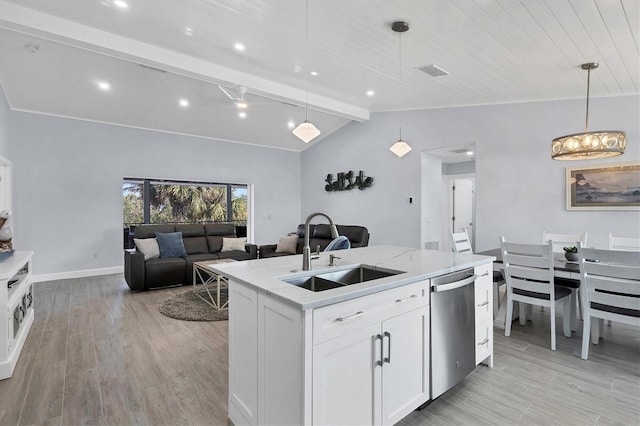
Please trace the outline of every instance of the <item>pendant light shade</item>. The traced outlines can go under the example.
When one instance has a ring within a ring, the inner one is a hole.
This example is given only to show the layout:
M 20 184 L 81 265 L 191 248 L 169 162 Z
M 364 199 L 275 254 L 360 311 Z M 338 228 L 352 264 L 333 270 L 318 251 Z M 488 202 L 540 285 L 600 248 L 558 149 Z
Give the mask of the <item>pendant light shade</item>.
M 552 143 L 551 152 L 552 159 L 559 160 L 569 160 L 596 159 L 616 156 L 624 154 L 626 143 L 626 136 L 624 132 L 617 130 L 598 131 L 588 132 L 589 105 L 590 75 L 591 70 L 598 67 L 598 63 L 585 63 L 580 67 L 588 72 L 587 87 L 587 96 L 585 130 L 583 133 L 570 134 L 553 139 Z
M 400 139 L 390 147 L 390 149 L 393 153 L 399 157 L 403 156 L 412 150 L 411 146 L 403 140 Z
M 399 137 L 398 141 L 393 144 L 390 148 L 390 151 L 394 153 L 396 156 L 401 157 L 405 155 L 412 150 L 411 146 L 406 142 L 402 140 L 401 130 L 400 126 L 399 133 Z
M 319 129 L 315 128 L 317 127 L 307 120 L 300 124 L 295 128 L 293 129 L 292 133 L 304 142 L 307 143 L 311 141 L 321 133 Z

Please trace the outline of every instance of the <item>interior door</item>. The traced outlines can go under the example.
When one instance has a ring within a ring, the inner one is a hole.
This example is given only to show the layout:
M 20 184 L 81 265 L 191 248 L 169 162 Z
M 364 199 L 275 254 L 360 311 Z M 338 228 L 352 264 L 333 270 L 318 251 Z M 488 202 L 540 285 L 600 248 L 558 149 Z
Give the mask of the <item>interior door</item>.
M 451 228 L 453 232 L 460 232 L 467 228 L 473 248 L 473 210 L 474 188 L 474 183 L 472 179 L 454 179 L 452 187 L 453 194 L 452 199 L 452 221 Z

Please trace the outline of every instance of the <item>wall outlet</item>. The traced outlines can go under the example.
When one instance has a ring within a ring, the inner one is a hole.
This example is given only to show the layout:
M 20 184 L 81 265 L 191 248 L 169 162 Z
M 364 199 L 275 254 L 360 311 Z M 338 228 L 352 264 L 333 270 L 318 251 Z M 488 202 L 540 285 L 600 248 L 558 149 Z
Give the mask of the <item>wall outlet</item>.
M 99 252 L 95 251 L 97 252 L 93 252 L 92 257 L 95 260 L 99 259 Z

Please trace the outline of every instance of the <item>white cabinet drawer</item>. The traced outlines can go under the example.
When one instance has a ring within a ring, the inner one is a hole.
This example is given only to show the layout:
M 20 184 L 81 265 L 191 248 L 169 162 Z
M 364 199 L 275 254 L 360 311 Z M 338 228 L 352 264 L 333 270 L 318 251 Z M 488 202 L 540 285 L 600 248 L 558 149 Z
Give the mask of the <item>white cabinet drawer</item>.
M 429 279 L 412 284 L 358 298 L 316 309 L 313 313 L 313 345 L 317 344 L 380 321 L 380 316 L 389 317 L 429 304 Z
M 475 288 L 475 294 L 476 324 L 491 320 L 493 315 L 493 300 L 492 263 L 477 266 L 474 271 L 476 275 Z
M 480 363 L 492 354 L 493 350 L 493 321 L 489 320 L 481 323 L 476 323 L 475 337 L 476 343 L 476 365 Z

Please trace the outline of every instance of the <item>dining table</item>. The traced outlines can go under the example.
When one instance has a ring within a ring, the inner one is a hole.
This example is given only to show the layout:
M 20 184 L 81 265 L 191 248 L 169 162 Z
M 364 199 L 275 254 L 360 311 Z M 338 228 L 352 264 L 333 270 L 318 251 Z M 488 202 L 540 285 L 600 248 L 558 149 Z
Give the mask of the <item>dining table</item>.
M 563 253 L 554 253 L 554 276 L 558 278 L 563 278 L 567 279 L 580 280 L 580 269 L 578 261 L 571 261 L 566 259 Z M 493 265 L 494 271 L 499 271 L 503 272 L 504 267 L 503 262 L 501 248 L 495 248 L 486 251 L 478 252 L 475 254 L 496 257 Z M 494 321 L 494 327 L 505 329 L 506 307 L 506 291 L 502 296 L 499 305 L 499 309 Z M 518 309 L 518 304 L 514 305 L 513 320 L 517 320 L 519 316 Z

